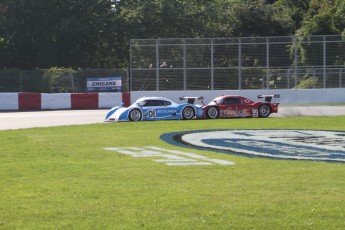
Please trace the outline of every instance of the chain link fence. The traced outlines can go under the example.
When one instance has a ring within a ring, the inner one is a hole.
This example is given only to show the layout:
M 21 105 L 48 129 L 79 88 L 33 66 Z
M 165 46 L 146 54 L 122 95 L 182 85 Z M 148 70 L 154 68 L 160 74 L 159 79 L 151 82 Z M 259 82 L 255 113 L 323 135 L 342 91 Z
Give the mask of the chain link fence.
M 99 69 L 76 70 L 68 68 L 53 68 L 45 70 L 39 69 L 27 71 L 19 70 L 0 70 L 0 92 L 22 92 L 69 93 L 88 92 L 87 83 L 88 78 L 120 77 L 122 82 L 122 91 L 205 90 L 271 89 L 341 88 L 345 88 L 345 38 L 339 34 L 330 36 L 290 37 L 261 37 L 239 38 L 185 39 L 131 39 L 130 44 L 130 82 L 127 70 Z
M 114 77 L 121 79 L 122 85 L 121 87 L 123 92 L 127 92 L 129 89 L 128 70 L 99 69 L 76 70 L 69 68 L 51 68 L 51 69 L 21 70 L 9 69 L 11 70 L 0 70 L 0 92 L 30 92 L 53 93 L 82 93 L 91 91 L 87 86 L 87 78 L 98 79 Z M 112 90 L 109 86 L 109 91 L 113 91 Z
M 345 39 L 340 35 L 333 36 L 287 37 L 267 37 L 233 38 L 191 39 L 131 39 L 130 44 L 130 65 L 131 91 L 189 90 L 228 90 L 251 89 L 285 89 L 328 88 L 345 88 Z

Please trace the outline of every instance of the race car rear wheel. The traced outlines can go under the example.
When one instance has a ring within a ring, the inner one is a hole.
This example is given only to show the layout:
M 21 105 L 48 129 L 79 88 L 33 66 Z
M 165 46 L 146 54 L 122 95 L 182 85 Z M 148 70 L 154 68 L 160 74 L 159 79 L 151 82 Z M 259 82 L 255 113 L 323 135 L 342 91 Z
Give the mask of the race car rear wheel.
M 260 106 L 259 109 L 259 116 L 262 117 L 268 117 L 270 114 L 271 113 L 271 109 L 269 105 L 265 104 L 264 104 Z
M 134 109 L 130 111 L 128 117 L 130 121 L 140 121 L 142 118 L 142 114 L 140 110 L 138 109 Z
M 208 109 L 207 112 L 207 118 L 214 119 L 218 117 L 219 113 L 218 109 L 216 107 L 212 107 Z
M 195 114 L 194 113 L 194 109 L 192 107 L 189 106 L 185 107 L 182 111 L 182 118 L 186 120 L 189 120 L 193 118 Z

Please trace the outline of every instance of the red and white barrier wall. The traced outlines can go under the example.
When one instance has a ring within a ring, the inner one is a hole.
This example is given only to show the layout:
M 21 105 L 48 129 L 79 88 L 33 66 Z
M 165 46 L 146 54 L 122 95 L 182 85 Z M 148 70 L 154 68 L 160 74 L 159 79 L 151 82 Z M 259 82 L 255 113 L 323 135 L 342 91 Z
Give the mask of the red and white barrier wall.
M 122 93 L 55 93 L 51 94 L 41 93 L 0 93 L 0 110 L 43 110 L 66 109 L 94 109 L 109 108 L 122 105 L 127 106 L 130 104 L 130 92 L 124 92 Z
M 188 91 L 136 91 L 120 93 L 58 93 L 54 94 L 34 93 L 0 93 L 0 111 L 13 110 L 33 110 L 66 109 L 94 109 L 109 108 L 123 104 L 124 106 L 128 106 L 137 99 L 144 96 L 157 96 L 166 97 L 179 103 L 179 96 L 203 96 L 205 99 L 205 103 L 207 103 L 217 96 L 230 94 L 235 95 L 241 95 L 257 101 L 257 95 L 262 94 L 280 94 L 280 98 L 274 101 L 284 104 L 298 104 L 341 103 L 345 103 L 345 88 L 331 88 L 329 89 L 303 89 L 293 90 L 289 89 L 265 90 L 223 90 Z

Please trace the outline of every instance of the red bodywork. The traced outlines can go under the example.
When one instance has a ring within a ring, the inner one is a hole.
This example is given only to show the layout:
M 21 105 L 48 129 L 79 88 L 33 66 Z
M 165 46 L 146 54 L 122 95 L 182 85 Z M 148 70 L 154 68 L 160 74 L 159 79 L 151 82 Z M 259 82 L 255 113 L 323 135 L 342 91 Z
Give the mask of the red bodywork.
M 259 101 L 255 102 L 245 97 L 236 95 L 226 95 L 217 97 L 204 107 L 205 115 L 206 118 L 221 118 L 244 117 L 268 117 L 272 113 L 278 113 L 278 105 L 281 103 L 271 103 L 272 96 L 273 97 L 278 99 L 279 95 L 259 95 L 258 98 L 264 98 L 266 101 Z M 217 108 L 218 112 L 216 117 L 209 116 L 208 111 L 212 107 Z M 264 112 L 266 107 L 266 113 Z

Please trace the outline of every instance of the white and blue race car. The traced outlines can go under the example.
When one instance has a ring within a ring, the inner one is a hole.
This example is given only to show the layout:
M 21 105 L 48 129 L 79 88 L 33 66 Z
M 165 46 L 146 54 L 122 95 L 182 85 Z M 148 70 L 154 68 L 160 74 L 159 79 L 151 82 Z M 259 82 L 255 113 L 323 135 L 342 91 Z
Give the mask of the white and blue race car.
M 186 120 L 193 119 L 203 118 L 204 113 L 203 106 L 203 97 L 180 97 L 179 100 L 188 100 L 187 103 L 178 104 L 173 101 L 163 97 L 144 97 L 140 98 L 128 107 L 122 107 L 120 106 L 111 108 L 105 117 L 105 121 L 113 122 L 118 121 L 131 121 L 154 120 L 177 120 L 182 119 Z M 194 104 L 196 99 L 202 102 L 201 106 Z

